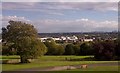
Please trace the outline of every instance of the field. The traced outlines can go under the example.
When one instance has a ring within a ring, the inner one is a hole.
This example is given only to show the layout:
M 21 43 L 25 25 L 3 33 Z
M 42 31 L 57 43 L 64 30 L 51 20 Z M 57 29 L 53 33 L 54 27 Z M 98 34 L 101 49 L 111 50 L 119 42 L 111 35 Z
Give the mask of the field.
M 43 68 L 45 69 L 50 67 L 65 66 L 71 65 L 72 66 L 84 64 L 90 65 L 91 66 L 85 69 L 79 69 L 67 70 L 67 71 L 113 71 L 117 71 L 118 70 L 118 66 L 116 65 L 111 65 L 109 64 L 117 63 L 117 61 L 82 61 L 81 59 L 92 57 L 94 56 L 41 56 L 43 57 L 39 57 L 39 59 L 34 60 L 32 63 L 24 64 L 17 63 L 13 64 L 2 64 L 2 70 L 5 71 L 19 71 L 23 70 L 21 71 L 26 70 L 38 70 L 42 68 L 43 70 Z M 1 60 L 19 60 L 19 56 L 0 56 Z M 65 69 L 61 71 L 66 71 Z M 101 66 L 98 65 L 100 64 Z M 107 65 L 104 65 L 105 64 Z

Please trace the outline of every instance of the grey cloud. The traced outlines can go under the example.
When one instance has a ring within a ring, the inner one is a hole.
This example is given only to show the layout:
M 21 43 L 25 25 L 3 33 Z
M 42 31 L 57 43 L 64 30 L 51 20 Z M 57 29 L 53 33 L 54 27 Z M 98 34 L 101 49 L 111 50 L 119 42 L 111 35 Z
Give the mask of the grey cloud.
M 8 25 L 8 21 L 12 20 L 17 21 L 22 21 L 27 23 L 31 23 L 31 21 L 30 20 L 25 18 L 25 17 L 12 16 L 1 16 L 2 18 L 1 22 L 2 20 L 2 27 L 4 27 Z
M 3 26 L 7 26 L 8 25 L 8 21 L 11 19 L 18 21 L 18 20 L 21 21 L 33 24 L 38 31 L 39 32 L 44 32 L 42 33 L 51 32 L 76 32 L 87 31 L 91 32 L 89 31 L 113 31 L 118 29 L 118 22 L 116 21 L 98 21 L 82 18 L 83 19 L 69 20 L 57 20 L 47 19 L 39 20 L 31 21 L 24 17 L 12 16 L 3 16 L 2 20 L 2 24 Z
M 34 23 L 35 25 L 38 30 L 38 31 L 43 32 L 73 32 L 88 31 L 113 31 L 118 29 L 118 25 L 117 21 L 100 21 L 102 22 L 98 21 L 91 20 L 87 19 L 89 20 L 85 19 L 88 21 L 86 21 L 82 19 L 77 20 L 79 19 L 75 20 L 71 20 L 73 21 L 67 20 L 39 20 L 38 22 L 34 21 L 33 25 Z
M 20 2 L 18 3 L 3 3 L 3 9 L 9 9 L 16 10 L 23 9 L 24 10 L 29 9 L 30 10 L 31 8 L 31 11 L 34 11 L 34 9 L 39 11 L 40 9 L 45 10 L 72 10 L 70 9 L 75 10 L 90 10 L 105 11 L 118 11 L 118 3 L 116 2 L 26 2 L 28 3 L 24 2 Z

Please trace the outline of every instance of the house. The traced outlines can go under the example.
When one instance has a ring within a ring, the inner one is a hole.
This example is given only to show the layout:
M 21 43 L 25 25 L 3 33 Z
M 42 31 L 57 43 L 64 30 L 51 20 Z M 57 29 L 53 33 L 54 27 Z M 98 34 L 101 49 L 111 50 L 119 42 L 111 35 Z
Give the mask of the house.
M 62 39 L 58 38 L 51 38 L 55 41 L 60 41 Z
M 93 39 L 83 39 L 83 41 L 88 42 L 93 41 Z
M 45 38 L 37 38 L 41 40 L 41 42 L 45 42 L 47 40 L 46 36 Z
M 2 39 L 0 39 L 0 44 L 2 41 Z
M 62 36 L 61 35 L 61 40 L 64 40 L 65 42 L 66 38 L 67 37 Z

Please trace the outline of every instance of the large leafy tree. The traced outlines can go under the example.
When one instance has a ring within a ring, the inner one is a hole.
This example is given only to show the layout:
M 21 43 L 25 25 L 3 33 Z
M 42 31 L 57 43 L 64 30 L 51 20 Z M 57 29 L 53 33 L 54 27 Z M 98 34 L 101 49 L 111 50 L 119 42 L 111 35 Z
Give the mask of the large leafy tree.
M 115 42 L 115 54 L 118 58 L 120 61 L 120 39 L 117 39 Z
M 93 46 L 94 50 L 94 55 L 97 60 L 113 60 L 114 58 L 115 49 L 115 45 L 113 41 L 110 41 L 106 40 L 108 41 L 99 42 L 95 42 Z
M 80 55 L 80 45 L 74 45 L 75 56 L 76 55 Z
M 80 45 L 80 55 L 93 55 L 93 53 L 92 42 L 86 42 Z
M 74 45 L 72 44 L 67 44 L 65 48 L 65 55 L 74 55 L 75 54 Z
M 62 55 L 64 52 L 65 51 L 63 45 L 58 44 L 53 40 L 49 40 L 51 41 L 46 41 L 45 44 L 47 46 L 48 50 L 47 55 Z
M 19 56 L 20 54 L 21 62 L 22 63 L 28 63 L 29 61 L 28 59 L 34 58 L 38 58 L 37 57 L 46 53 L 46 47 L 41 41 L 36 38 L 38 38 L 37 31 L 34 27 L 33 25 L 21 22 L 22 21 L 9 21 L 10 26 L 9 24 L 5 29 L 4 27 L 4 33 L 3 37 L 5 36 L 6 43 L 10 43 L 10 46 L 12 46 L 12 48 L 16 49 L 18 54 Z

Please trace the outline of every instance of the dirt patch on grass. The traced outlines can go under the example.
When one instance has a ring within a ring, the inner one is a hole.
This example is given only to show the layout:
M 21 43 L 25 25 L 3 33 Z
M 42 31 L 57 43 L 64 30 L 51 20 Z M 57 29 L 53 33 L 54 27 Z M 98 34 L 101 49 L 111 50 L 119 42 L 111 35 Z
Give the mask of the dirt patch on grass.
M 17 71 L 57 71 L 66 70 L 77 69 L 81 69 L 81 66 L 83 65 L 69 65 L 67 66 L 56 66 L 52 67 L 38 68 L 32 68 L 19 70 Z M 88 68 L 91 68 L 99 66 L 118 66 L 118 63 L 113 63 L 115 62 L 111 63 L 102 63 L 90 64 L 86 64 Z

